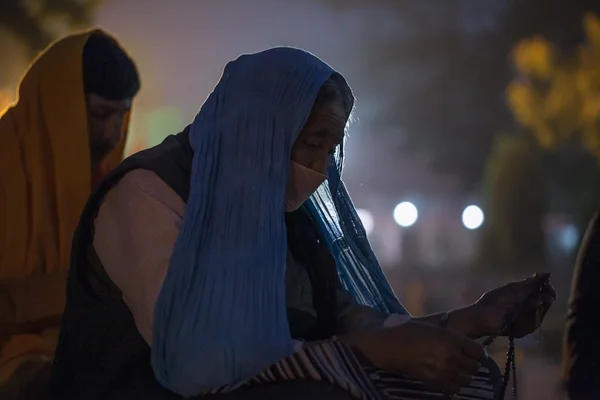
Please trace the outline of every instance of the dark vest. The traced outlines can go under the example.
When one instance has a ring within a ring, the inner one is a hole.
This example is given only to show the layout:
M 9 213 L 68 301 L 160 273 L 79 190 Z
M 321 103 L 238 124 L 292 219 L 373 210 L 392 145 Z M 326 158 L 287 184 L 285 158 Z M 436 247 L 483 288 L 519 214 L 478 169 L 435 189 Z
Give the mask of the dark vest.
M 187 203 L 193 153 L 188 140 L 188 127 L 182 133 L 168 137 L 158 146 L 135 154 L 124 161 L 100 184 L 91 196 L 83 212 L 73 239 L 70 270 L 67 282 L 67 300 L 52 372 L 51 391 L 53 399 L 109 399 L 113 400 L 140 398 L 146 400 L 164 400 L 179 399 L 179 396 L 163 388 L 155 378 L 151 365 L 149 347 L 138 333 L 131 313 L 123 300 L 120 292 L 105 272 L 93 249 L 94 221 L 104 196 L 127 173 L 136 169 L 152 170 Z M 335 262 L 320 238 L 308 213 L 302 210 L 286 215 L 289 248 L 298 260 L 307 267 L 314 293 L 313 300 L 317 318 L 297 310 L 288 309 L 288 317 L 293 337 L 314 340 L 330 337 L 336 332 L 336 292 L 337 278 Z

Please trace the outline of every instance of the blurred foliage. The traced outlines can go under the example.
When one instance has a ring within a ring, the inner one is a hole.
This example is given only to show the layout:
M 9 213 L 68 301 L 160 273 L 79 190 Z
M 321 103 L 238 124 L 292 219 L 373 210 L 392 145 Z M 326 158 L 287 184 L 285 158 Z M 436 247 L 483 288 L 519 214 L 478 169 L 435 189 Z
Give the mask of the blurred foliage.
M 556 45 L 540 36 L 522 40 L 514 48 L 512 57 L 518 76 L 507 87 L 507 99 L 515 119 L 529 131 L 540 148 L 544 150 L 543 160 L 548 192 L 553 202 L 553 209 L 574 215 L 581 232 L 597 204 L 600 191 L 600 20 L 593 14 L 587 13 L 583 19 L 583 29 L 586 34 L 586 41 L 568 54 L 562 53 Z
M 561 59 L 551 43 L 540 37 L 521 41 L 516 47 L 513 56 L 519 77 L 508 86 L 507 94 L 510 106 L 517 120 L 531 131 L 540 146 L 547 150 L 555 150 L 574 143 L 581 145 L 600 161 L 600 21 L 595 15 L 587 14 L 584 20 L 584 25 L 587 36 L 587 43 L 578 47 L 573 57 Z
M 525 135 L 505 135 L 496 136 L 485 170 L 486 214 L 487 217 L 480 255 L 480 265 L 505 268 L 535 268 L 544 262 L 544 237 L 542 228 L 543 218 L 546 209 L 544 185 L 540 165 L 537 161 L 535 148 Z
M 0 27 L 4 31 L 12 34 L 22 42 L 30 56 L 33 56 L 43 49 L 62 32 L 57 32 L 62 26 L 70 29 L 86 27 L 91 24 L 93 15 L 102 0 L 1 0 L 0 5 Z

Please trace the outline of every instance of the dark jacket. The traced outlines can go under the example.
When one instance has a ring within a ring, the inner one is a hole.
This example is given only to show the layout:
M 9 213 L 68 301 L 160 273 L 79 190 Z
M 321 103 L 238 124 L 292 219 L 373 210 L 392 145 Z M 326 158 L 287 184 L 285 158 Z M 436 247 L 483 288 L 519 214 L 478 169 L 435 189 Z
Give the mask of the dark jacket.
M 569 302 L 563 347 L 563 368 L 564 382 L 568 397 L 572 400 L 600 399 L 600 212 L 593 217 L 581 245 L 575 266 Z

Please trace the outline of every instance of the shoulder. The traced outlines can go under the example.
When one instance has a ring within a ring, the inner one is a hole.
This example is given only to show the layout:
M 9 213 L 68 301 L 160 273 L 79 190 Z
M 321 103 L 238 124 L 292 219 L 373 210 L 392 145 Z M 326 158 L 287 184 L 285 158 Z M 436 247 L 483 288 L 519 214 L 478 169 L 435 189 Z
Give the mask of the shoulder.
M 158 189 L 168 188 L 168 185 L 153 171 L 146 169 L 135 169 L 125 174 L 119 181 L 112 190 L 121 190 L 125 189 L 132 190 L 139 190 L 148 192 L 152 192 Z
M 185 203 L 181 197 L 166 183 L 154 172 L 146 169 L 136 169 L 125 174 L 113 188 L 109 192 L 105 198 L 103 206 L 107 205 L 112 205 L 121 208 L 135 208 L 139 206 L 139 203 L 152 204 L 156 206 L 164 206 L 182 217 L 185 209 Z

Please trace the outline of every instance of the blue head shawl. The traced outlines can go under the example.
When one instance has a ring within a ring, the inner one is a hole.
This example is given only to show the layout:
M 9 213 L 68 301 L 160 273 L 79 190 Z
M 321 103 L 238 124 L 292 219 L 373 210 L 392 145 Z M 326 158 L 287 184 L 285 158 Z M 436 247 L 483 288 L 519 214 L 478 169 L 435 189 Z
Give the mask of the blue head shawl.
M 284 214 L 284 200 L 292 145 L 308 118 L 320 88 L 335 72 L 318 58 L 301 50 L 290 48 L 274 48 L 260 53 L 242 56 L 227 65 L 219 82 L 202 107 L 191 127 L 189 139 L 194 150 L 189 198 L 179 235 L 170 262 L 170 266 L 156 305 L 152 354 L 152 364 L 157 378 L 162 385 L 179 394 L 189 396 L 250 377 L 293 352 L 286 312 L 285 279 L 287 242 Z M 365 232 L 341 179 L 343 149 L 340 145 L 331 161 L 328 179 L 305 205 L 318 223 L 336 260 L 342 284 L 355 295 L 359 302 L 387 312 L 406 313 L 394 295 L 379 266 L 367 241 Z M 350 87 L 343 88 L 351 98 Z

